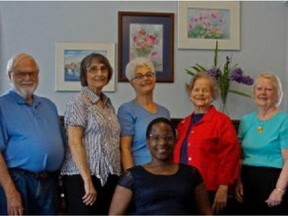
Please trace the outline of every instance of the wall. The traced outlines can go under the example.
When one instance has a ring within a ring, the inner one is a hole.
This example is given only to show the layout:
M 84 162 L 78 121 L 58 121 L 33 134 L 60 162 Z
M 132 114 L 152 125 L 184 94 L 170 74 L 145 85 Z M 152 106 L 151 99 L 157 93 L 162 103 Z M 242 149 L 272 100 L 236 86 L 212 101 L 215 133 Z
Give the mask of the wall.
M 183 69 L 198 62 L 207 65 L 212 64 L 213 50 L 177 50 L 177 25 L 178 3 L 174 1 L 146 1 L 82 2 L 12 2 L 4 2 L 0 1 L 0 52 L 1 58 L 0 93 L 5 92 L 9 87 L 9 82 L 5 73 L 6 61 L 16 52 L 27 52 L 35 56 L 39 63 L 41 69 L 40 84 L 37 90 L 37 94 L 49 97 L 55 102 L 62 116 L 65 104 L 75 92 L 55 92 L 55 42 L 117 42 L 117 11 L 136 11 L 169 12 L 175 13 L 175 83 L 162 83 L 157 85 L 155 92 L 155 100 L 168 107 L 173 118 L 181 118 L 187 115 L 193 110 L 184 90 L 184 85 L 190 78 Z M 279 75 L 282 81 L 287 83 L 287 62 L 288 8 L 287 4 L 282 1 L 276 2 L 259 2 L 243 1 L 241 5 L 241 51 L 220 51 L 219 56 L 224 59 L 227 54 L 233 54 L 233 61 L 238 63 L 248 73 L 253 76 L 262 71 L 272 71 Z M 229 95 L 228 102 L 229 111 L 232 118 L 239 119 L 241 115 L 256 109 L 252 100 L 233 95 Z M 117 109 L 121 103 L 134 98 L 134 92 L 128 83 L 116 83 L 117 92 L 108 94 Z M 287 110 L 288 102 L 286 98 L 281 107 Z M 239 90 L 251 91 L 240 85 Z

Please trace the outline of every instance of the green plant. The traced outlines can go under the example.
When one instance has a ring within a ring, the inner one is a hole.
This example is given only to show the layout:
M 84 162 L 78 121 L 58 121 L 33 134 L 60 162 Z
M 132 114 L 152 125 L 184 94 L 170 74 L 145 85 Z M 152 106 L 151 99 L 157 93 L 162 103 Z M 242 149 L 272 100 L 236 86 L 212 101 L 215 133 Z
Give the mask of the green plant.
M 240 67 L 236 64 L 232 65 L 232 58 L 227 56 L 226 55 L 226 60 L 224 66 L 222 70 L 218 64 L 218 41 L 216 41 L 216 45 L 214 51 L 214 63 L 212 67 L 213 68 L 208 69 L 205 67 L 197 63 L 189 68 L 185 68 L 186 72 L 191 75 L 193 76 L 197 73 L 206 73 L 211 76 L 215 78 L 218 85 L 219 85 L 220 91 L 220 96 L 222 104 L 221 110 L 224 111 L 226 107 L 226 103 L 228 94 L 231 93 L 242 96 L 247 97 L 251 97 L 249 94 L 242 92 L 236 90 L 230 89 L 230 83 L 234 81 L 238 83 L 244 84 L 247 85 L 251 85 L 254 83 L 254 79 L 249 76 L 245 76 L 244 73 Z

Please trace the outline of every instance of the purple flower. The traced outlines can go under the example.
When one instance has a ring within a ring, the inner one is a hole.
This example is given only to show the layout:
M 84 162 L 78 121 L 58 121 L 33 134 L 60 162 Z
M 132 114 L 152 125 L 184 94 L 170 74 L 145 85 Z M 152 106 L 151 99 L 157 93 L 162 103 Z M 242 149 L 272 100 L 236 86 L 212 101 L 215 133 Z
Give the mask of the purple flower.
M 254 81 L 250 76 L 243 76 L 242 81 L 243 84 L 249 85 L 253 85 Z
M 242 69 L 238 67 L 239 68 L 235 68 L 231 73 L 230 78 L 232 81 L 235 81 L 239 83 L 242 83 L 243 75 L 243 73 Z
M 254 81 L 251 77 L 247 76 L 244 76 L 244 74 L 241 68 L 237 67 L 239 68 L 235 68 L 231 73 L 230 78 L 232 81 L 237 81 L 235 82 L 242 83 L 247 85 L 251 85 L 255 82 Z
M 207 73 L 208 75 L 216 78 L 221 74 L 221 72 L 219 68 L 212 68 L 208 70 Z

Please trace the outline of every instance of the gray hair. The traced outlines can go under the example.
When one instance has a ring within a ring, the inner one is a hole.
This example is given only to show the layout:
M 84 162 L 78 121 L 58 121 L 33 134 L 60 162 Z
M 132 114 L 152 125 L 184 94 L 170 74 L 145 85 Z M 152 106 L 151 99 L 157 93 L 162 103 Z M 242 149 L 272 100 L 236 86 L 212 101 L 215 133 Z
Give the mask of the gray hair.
M 155 73 L 155 68 L 151 60 L 147 58 L 143 57 L 136 57 L 128 63 L 126 67 L 125 74 L 126 78 L 130 81 L 135 77 L 135 72 L 137 67 L 148 67 L 151 71 L 151 72 Z
M 201 78 L 204 78 L 209 80 L 210 81 L 212 96 L 213 100 L 215 100 L 219 97 L 220 91 L 220 90 L 215 78 L 205 73 L 200 72 L 196 74 L 195 74 L 191 80 L 189 84 L 186 84 L 186 91 L 189 97 L 191 92 L 191 91 L 193 88 L 196 81 L 197 80 Z
M 268 79 L 272 82 L 271 83 L 276 90 L 277 92 L 277 97 L 276 106 L 279 106 L 283 98 L 283 94 L 282 85 L 280 80 L 278 76 L 272 73 L 268 72 L 266 73 L 262 73 L 258 75 L 256 79 L 254 84 L 253 89 L 255 92 L 255 89 L 259 81 L 259 79 L 263 78 Z
M 37 70 L 39 70 L 39 67 L 35 59 L 30 55 L 26 53 L 19 53 L 14 55 L 8 60 L 6 70 L 7 75 L 13 71 L 19 63 L 20 62 L 24 59 L 29 59 L 35 62 L 36 67 L 37 65 Z

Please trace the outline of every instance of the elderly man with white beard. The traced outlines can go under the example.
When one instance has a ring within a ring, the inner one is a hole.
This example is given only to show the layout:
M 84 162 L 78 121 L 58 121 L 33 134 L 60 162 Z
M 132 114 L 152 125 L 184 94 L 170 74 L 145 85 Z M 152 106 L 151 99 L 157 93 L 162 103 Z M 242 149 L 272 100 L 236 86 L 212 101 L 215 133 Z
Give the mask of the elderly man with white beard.
M 35 59 L 27 53 L 21 53 L 13 56 L 7 63 L 7 72 L 12 88 L 0 96 L 0 214 L 8 215 L 39 214 L 57 214 L 58 196 L 58 176 L 60 167 L 64 157 L 64 137 L 61 131 L 61 125 L 58 116 L 57 108 L 53 102 L 46 98 L 38 96 L 34 94 L 39 82 L 39 68 Z

